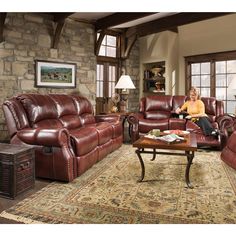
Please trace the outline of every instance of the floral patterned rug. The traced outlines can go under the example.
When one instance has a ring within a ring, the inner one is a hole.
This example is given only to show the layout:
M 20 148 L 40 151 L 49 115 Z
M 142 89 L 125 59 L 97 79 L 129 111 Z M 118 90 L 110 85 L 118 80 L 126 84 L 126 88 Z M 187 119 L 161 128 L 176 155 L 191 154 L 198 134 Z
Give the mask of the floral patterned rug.
M 148 154 L 143 155 L 146 170 L 146 174 L 143 182 L 139 183 L 137 181 L 141 173 L 139 161 L 131 145 L 123 145 L 123 146 L 95 165 L 84 174 L 70 183 L 53 182 L 30 197 L 24 200 L 13 207 L 1 213 L 0 216 L 8 219 L 12 219 L 19 222 L 30 223 L 76 223 L 80 224 L 84 223 L 91 224 L 109 223 L 118 224 L 123 223 L 168 224 L 191 223 L 198 224 L 227 223 L 236 223 L 236 197 L 235 193 L 236 179 L 236 171 L 225 165 L 220 159 L 220 152 L 199 150 L 195 155 L 190 171 L 190 179 L 195 188 L 192 189 L 186 188 L 185 178 L 186 158 L 179 156 L 158 155 L 155 161 L 149 161 L 153 157 Z

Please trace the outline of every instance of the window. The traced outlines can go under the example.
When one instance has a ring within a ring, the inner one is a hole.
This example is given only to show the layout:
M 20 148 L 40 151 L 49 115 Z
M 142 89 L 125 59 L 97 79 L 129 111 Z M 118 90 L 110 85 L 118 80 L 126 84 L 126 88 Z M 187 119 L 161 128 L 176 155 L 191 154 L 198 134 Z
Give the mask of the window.
M 97 64 L 97 81 L 96 85 L 97 83 L 96 93 L 96 97 L 103 97 L 104 95 L 103 87 L 104 81 L 104 65 L 100 64 Z
M 102 97 L 110 98 L 115 91 L 115 84 L 117 80 L 118 73 L 118 68 L 119 62 L 117 58 L 117 36 L 109 35 L 105 35 L 102 42 L 100 47 L 99 52 L 97 59 L 97 89 L 96 96 L 101 98 Z M 98 32 L 97 37 L 98 38 L 99 37 L 99 33 Z
M 210 77 L 211 79 L 210 72 L 210 63 L 208 62 L 204 62 L 206 63 L 195 63 L 191 64 L 191 86 L 197 87 L 199 89 L 201 96 L 205 97 L 209 97 L 210 95 L 210 83 L 211 85 Z
M 115 91 L 115 86 L 117 74 L 117 67 L 115 64 L 113 65 L 110 63 L 101 63 L 97 64 L 97 80 L 96 97 L 99 98 L 107 97 L 110 98 Z
M 235 99 L 234 95 L 236 95 L 236 91 L 233 91 L 232 86 L 233 88 L 233 83 L 236 83 L 236 60 L 230 60 L 226 61 L 220 61 L 216 62 L 215 76 L 216 78 L 216 84 L 215 88 L 216 92 L 216 98 L 220 100 L 223 100 L 225 104 L 226 110 L 229 113 L 234 113 L 235 105 Z
M 202 97 L 216 97 L 217 100 L 221 100 L 224 102 L 225 112 L 230 113 L 235 113 L 236 102 L 235 99 L 236 91 L 232 88 L 236 81 L 236 52 L 228 52 L 223 53 L 219 53 L 203 55 L 188 57 L 186 57 L 187 75 L 186 85 L 187 91 L 193 86 L 198 88 Z
M 120 62 L 118 57 L 119 53 L 118 40 L 119 36 L 106 34 L 103 39 L 98 52 L 97 61 L 97 65 L 96 88 L 96 113 L 98 114 L 104 112 L 108 112 L 112 105 L 111 98 L 115 91 L 115 85 L 119 75 L 119 68 Z M 97 38 L 100 36 L 97 34 Z
M 99 54 L 98 54 L 99 56 L 114 57 L 114 59 L 117 55 L 117 37 L 115 36 L 109 35 L 105 35 L 100 47 Z M 97 37 L 99 37 L 99 34 L 97 34 Z

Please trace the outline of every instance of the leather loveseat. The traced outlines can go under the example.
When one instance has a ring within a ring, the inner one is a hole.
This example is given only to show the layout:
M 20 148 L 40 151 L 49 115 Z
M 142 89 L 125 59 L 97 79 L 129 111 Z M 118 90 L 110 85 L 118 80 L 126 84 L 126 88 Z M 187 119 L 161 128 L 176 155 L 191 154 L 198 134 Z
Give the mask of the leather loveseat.
M 221 155 L 221 159 L 227 164 L 231 167 L 235 169 L 236 169 L 236 132 L 235 130 L 229 138 L 226 145 L 222 151 Z
M 223 102 L 219 101 L 212 97 L 203 97 L 201 98 L 205 105 L 205 110 L 213 127 L 220 130 L 220 134 L 217 138 L 210 136 L 205 136 L 200 128 L 194 123 L 189 120 L 184 119 L 180 119 L 176 116 L 175 112 L 176 108 L 181 106 L 188 98 L 187 96 L 183 96 L 179 95 L 178 96 L 164 95 L 154 95 L 141 98 L 139 106 L 139 112 L 131 114 L 128 118 L 128 121 L 130 125 L 130 129 L 131 141 L 133 142 L 139 138 L 140 136 L 144 135 L 153 129 L 168 130 L 178 129 L 181 130 L 189 130 L 195 133 L 197 141 L 198 146 L 207 146 L 216 147 L 222 149 L 225 144 L 227 140 L 227 133 L 223 127 L 225 127 L 227 122 L 231 120 L 224 115 L 224 111 Z
M 35 149 L 35 168 L 36 176 L 51 179 L 65 181 L 71 181 L 82 174 L 93 165 L 102 159 L 108 154 L 121 146 L 123 139 L 122 121 L 118 115 L 104 115 L 94 116 L 93 108 L 90 102 L 84 97 L 74 95 L 56 94 L 43 95 L 39 94 L 22 94 L 6 100 L 3 105 L 3 109 L 12 144 L 23 144 L 32 145 Z

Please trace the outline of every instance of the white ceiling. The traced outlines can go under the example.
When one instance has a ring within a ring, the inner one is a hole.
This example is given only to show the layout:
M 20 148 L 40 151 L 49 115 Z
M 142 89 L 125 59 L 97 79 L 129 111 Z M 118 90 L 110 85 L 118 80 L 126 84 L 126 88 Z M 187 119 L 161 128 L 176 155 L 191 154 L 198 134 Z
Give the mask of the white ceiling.
M 118 25 L 111 27 L 114 28 L 126 28 L 134 26 L 148 22 L 158 19 L 168 16 L 176 14 L 176 12 L 161 12 L 147 16 L 134 20 Z M 116 12 L 91 12 L 93 13 L 87 12 L 78 12 L 73 14 L 70 17 L 68 17 L 77 21 L 87 22 L 90 23 L 94 23 L 95 21 L 110 15 L 114 14 Z
M 75 13 L 69 16 L 69 18 L 79 21 L 92 23 L 96 21 L 97 20 L 110 15 L 115 14 L 111 12 L 95 12 L 91 13 L 87 12 L 78 12 L 76 13 Z
M 172 15 L 177 14 L 173 12 L 161 12 L 159 13 L 158 13 L 144 17 L 138 19 L 122 24 L 114 26 L 113 28 L 126 28 L 138 25 L 144 23 L 148 22 L 161 18 Z

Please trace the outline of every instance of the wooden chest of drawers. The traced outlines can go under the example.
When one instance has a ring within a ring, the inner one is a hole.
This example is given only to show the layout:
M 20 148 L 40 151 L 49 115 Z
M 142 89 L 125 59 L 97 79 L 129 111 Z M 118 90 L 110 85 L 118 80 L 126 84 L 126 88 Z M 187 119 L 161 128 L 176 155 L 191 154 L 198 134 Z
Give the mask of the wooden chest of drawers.
M 34 149 L 30 147 L 19 145 L 6 144 L 0 143 L 0 196 L 13 199 L 19 194 L 29 189 L 34 187 L 35 181 L 35 168 L 34 153 Z

